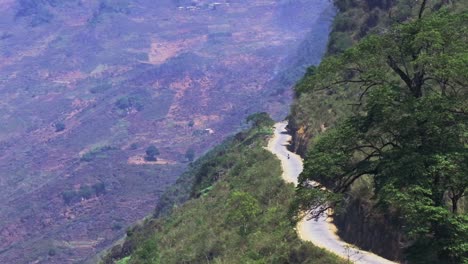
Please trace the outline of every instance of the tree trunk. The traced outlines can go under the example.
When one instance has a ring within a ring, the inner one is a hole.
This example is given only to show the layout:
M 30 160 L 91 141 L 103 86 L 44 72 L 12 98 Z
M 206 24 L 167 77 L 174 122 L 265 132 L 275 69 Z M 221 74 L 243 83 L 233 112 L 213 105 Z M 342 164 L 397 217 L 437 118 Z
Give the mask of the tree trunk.
M 457 214 L 458 208 L 458 198 L 455 197 L 451 199 L 452 201 L 452 212 L 453 214 Z

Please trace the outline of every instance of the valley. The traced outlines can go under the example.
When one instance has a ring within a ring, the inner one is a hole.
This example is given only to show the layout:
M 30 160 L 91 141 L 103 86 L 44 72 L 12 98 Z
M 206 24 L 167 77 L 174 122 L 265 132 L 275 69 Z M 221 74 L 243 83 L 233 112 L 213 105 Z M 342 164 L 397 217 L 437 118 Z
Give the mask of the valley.
M 0 177 L 0 259 L 2 263 L 80 263 L 109 245 L 124 234 L 126 227 L 150 213 L 157 204 L 160 196 L 188 166 L 192 152 L 197 158 L 229 135 L 245 126 L 243 119 L 253 113 L 265 110 L 277 119 L 285 117 L 292 99 L 291 87 L 309 64 L 317 64 L 324 52 L 334 11 L 331 2 L 323 0 L 282 1 L 176 1 L 76 0 L 58 1 L 17 0 L 0 2 Z M 160 153 L 156 162 L 145 161 L 145 151 L 149 145 L 156 145 Z M 309 50 L 309 56 L 302 58 L 304 48 Z

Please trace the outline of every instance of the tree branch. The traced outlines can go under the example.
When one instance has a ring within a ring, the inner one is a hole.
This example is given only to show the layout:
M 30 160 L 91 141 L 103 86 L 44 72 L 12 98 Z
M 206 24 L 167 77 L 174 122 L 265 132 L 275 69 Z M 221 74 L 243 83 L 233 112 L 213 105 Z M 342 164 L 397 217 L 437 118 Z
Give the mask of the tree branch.
M 426 3 L 427 5 L 427 0 L 423 0 L 423 2 L 422 3 L 418 14 L 418 18 L 421 19 L 423 15 L 423 13 L 425 9 Z
M 392 68 L 392 70 L 400 76 L 400 77 L 405 83 L 410 90 L 412 90 L 412 82 L 408 75 L 403 72 L 398 66 L 395 60 L 389 55 L 387 58 L 387 63 L 390 68 Z

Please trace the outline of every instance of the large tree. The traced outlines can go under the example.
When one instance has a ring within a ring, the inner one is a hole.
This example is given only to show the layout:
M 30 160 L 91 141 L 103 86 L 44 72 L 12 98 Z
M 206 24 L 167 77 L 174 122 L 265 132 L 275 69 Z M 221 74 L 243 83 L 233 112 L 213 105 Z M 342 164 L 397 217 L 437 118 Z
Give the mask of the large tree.
M 441 11 L 405 24 L 399 25 L 380 35 L 370 36 L 340 56 L 326 58 L 309 78 L 306 85 L 302 85 L 299 92 L 304 93 L 325 90 L 330 93 L 345 93 L 355 98 L 355 111 L 346 119 L 317 138 L 306 159 L 304 168 L 297 191 L 297 210 L 316 216 L 339 204 L 343 196 L 357 180 L 363 177 L 372 177 L 375 198 L 380 206 L 398 211 L 404 219 L 407 234 L 412 243 L 408 249 L 410 259 L 415 262 L 427 263 L 434 262 L 459 262 L 468 261 L 468 218 L 466 212 L 460 212 L 458 205 L 468 188 L 468 141 L 467 118 L 468 102 L 467 98 L 468 84 L 468 13 L 455 15 Z

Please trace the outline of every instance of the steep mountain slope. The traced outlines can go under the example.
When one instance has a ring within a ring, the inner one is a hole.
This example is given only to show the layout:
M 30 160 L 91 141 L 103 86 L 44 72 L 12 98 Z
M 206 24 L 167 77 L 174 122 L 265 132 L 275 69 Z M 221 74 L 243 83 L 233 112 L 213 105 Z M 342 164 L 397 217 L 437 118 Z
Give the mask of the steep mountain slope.
M 302 214 L 305 210 L 314 213 L 334 207 L 341 233 L 346 239 L 395 259 L 406 257 L 402 250 L 403 246 L 411 249 L 411 261 L 418 263 L 463 263 L 466 252 L 466 213 L 459 202 L 466 187 L 466 62 L 466 15 L 454 16 L 437 10 L 446 8 L 436 1 L 423 1 L 422 8 L 407 1 L 390 1 L 383 3 L 372 1 L 337 1 L 341 17 L 346 14 L 358 17 L 354 26 L 342 28 L 347 24 L 335 19 L 334 35 L 341 30 L 348 40 L 339 46 L 333 38 L 329 45 L 329 54 L 340 53 L 370 32 L 378 32 L 379 36 L 368 38 L 340 56 L 327 58 L 319 68 L 311 68 L 296 89 L 298 98 L 292 114 L 296 136 L 296 148 L 304 154 L 311 142 L 311 148 L 305 164 L 306 170 L 300 179 L 295 208 Z M 166 249 L 157 247 L 183 226 L 166 226 L 152 234 L 137 226 L 140 236 L 133 237 L 133 233 L 122 247 L 117 246 L 106 260 L 112 262 L 112 256 L 122 257 L 134 252 L 131 256 L 121 259 L 121 263 L 134 262 L 156 263 L 167 256 Z M 423 68 L 423 74 L 436 75 L 417 89 L 410 83 L 398 79 L 406 74 L 393 69 L 406 66 L 407 74 L 417 73 Z M 357 112 L 348 104 L 361 96 L 359 85 L 369 79 L 373 81 L 385 79 L 371 86 L 375 91 L 365 96 Z M 334 192 L 321 192 L 308 184 L 311 180 L 320 182 Z M 198 228 L 196 234 L 205 235 L 216 228 L 216 224 Z M 404 24 L 389 31 L 390 24 L 412 19 L 415 14 L 414 22 Z M 161 221 L 168 224 L 182 212 L 178 211 Z M 450 13 L 458 13 L 459 2 L 449 6 Z M 389 58 L 379 59 L 382 54 L 398 59 L 398 63 L 388 63 Z M 398 10 L 398 15 L 387 20 L 382 16 Z M 255 215 L 255 206 L 246 198 L 251 214 Z M 240 226 L 241 230 L 256 220 L 245 218 L 245 225 Z M 447 77 L 446 82 L 430 83 L 441 76 Z M 191 236 L 187 232 L 178 233 L 181 240 Z M 184 218 L 179 221 L 191 226 L 193 221 Z M 444 84 L 455 88 L 451 91 L 444 91 Z M 198 203 L 196 208 L 213 212 Z M 210 256 L 211 251 L 193 250 L 188 252 L 204 252 Z M 423 13 L 434 13 L 433 17 L 424 18 Z M 315 142 L 311 139 L 320 133 L 324 133 Z M 130 241 L 138 244 L 136 252 Z M 209 185 L 204 185 L 208 194 L 211 189 Z M 368 18 L 360 16 L 369 10 Z M 229 207 L 228 214 L 237 211 Z M 348 80 L 341 84 L 339 77 Z M 198 220 L 198 213 L 191 217 Z M 233 164 L 243 164 L 241 160 Z M 259 254 L 263 258 L 269 254 Z M 356 73 L 349 72 L 357 68 Z M 208 176 L 212 180 L 218 177 Z M 143 236 L 150 233 L 150 238 Z
M 0 184 L 0 260 L 5 263 L 67 263 L 79 261 L 107 245 L 124 233 L 124 227 L 145 215 L 154 208 L 160 195 L 188 165 L 188 153 L 199 155 L 241 126 L 241 121 L 251 113 L 265 109 L 277 117 L 285 115 L 291 96 L 287 88 L 291 81 L 287 76 L 301 74 L 305 64 L 317 63 L 324 50 L 332 10 L 330 2 L 321 0 L 287 1 L 186 1 L 69 0 L 65 1 L 45 0 L 1 0 L 0 5 Z M 310 37 L 311 31 L 315 32 L 315 48 L 306 61 L 297 59 L 297 51 L 306 37 Z M 159 162 L 144 161 L 145 149 L 153 143 L 160 149 Z
M 210 152 L 207 156 L 197 161 L 189 171 L 181 178 L 178 187 L 191 186 L 191 200 L 180 206 L 175 207 L 169 215 L 155 219 L 148 219 L 142 224 L 128 231 L 124 245 L 113 248 L 103 262 L 108 263 L 344 263 L 344 261 L 308 243 L 300 241 L 288 218 L 288 212 L 293 196 L 293 186 L 284 183 L 280 176 L 281 170 L 278 160 L 264 148 L 271 133 L 273 122 L 266 114 L 256 115 L 254 125 L 250 130 L 242 132 Z
M 296 210 L 300 214 L 306 211 L 316 215 L 330 207 L 335 209 L 335 219 L 341 234 L 346 240 L 394 259 L 404 259 L 416 263 L 465 263 L 468 250 L 466 242 L 468 222 L 468 215 L 465 208 L 468 177 L 466 148 L 467 70 L 466 58 L 468 50 L 466 43 L 467 22 L 466 3 L 462 1 L 423 1 L 416 4 L 405 1 L 395 1 L 387 14 L 392 18 L 394 7 L 403 14 L 383 28 L 376 28 L 377 34 L 371 34 L 355 45 L 340 54 L 326 58 L 317 69 L 312 67 L 296 88 L 297 98 L 293 107 L 291 127 L 295 134 L 295 149 L 305 156 L 305 168 L 297 191 Z M 353 9 L 353 1 L 336 1 L 348 7 Z M 320 186 L 310 186 L 309 181 L 321 182 Z M 350 29 L 347 39 L 356 40 Z M 324 185 L 332 192 L 324 192 L 320 190 Z M 368 8 L 374 1 L 363 1 Z

